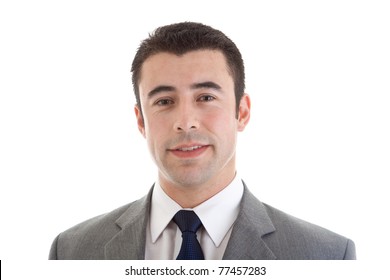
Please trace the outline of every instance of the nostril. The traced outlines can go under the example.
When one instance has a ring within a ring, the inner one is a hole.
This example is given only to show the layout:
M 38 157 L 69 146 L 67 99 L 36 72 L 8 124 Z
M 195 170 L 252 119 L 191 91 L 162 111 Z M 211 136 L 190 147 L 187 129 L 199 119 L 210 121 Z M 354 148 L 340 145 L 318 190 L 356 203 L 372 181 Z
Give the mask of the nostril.
M 175 125 L 175 130 L 178 131 L 183 131 L 194 130 L 198 129 L 198 126 L 196 125 L 188 125 L 184 126 L 179 124 L 177 125 Z

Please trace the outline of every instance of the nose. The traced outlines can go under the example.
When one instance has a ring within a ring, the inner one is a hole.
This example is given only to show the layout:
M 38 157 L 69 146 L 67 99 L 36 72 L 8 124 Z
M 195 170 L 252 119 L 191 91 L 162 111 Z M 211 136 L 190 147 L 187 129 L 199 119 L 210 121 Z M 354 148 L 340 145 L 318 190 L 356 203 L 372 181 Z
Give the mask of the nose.
M 174 130 L 177 132 L 188 132 L 190 131 L 199 129 L 199 123 L 195 108 L 193 108 L 193 105 L 189 104 L 182 104 L 184 105 L 178 107 L 177 113 L 176 120 L 174 124 Z

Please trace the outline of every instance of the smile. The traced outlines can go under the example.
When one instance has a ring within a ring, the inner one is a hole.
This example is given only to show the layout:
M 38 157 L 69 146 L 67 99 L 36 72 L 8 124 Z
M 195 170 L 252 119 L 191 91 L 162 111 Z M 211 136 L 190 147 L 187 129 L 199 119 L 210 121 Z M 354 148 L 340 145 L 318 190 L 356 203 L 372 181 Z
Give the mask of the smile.
M 191 145 L 187 145 L 179 146 L 169 150 L 172 154 L 178 158 L 186 159 L 195 158 L 199 157 L 200 156 L 208 150 L 209 146 L 210 145 L 206 145 L 195 144 Z
M 204 146 L 194 146 L 190 147 L 184 147 L 176 149 L 176 150 L 183 151 L 191 151 L 202 148 Z

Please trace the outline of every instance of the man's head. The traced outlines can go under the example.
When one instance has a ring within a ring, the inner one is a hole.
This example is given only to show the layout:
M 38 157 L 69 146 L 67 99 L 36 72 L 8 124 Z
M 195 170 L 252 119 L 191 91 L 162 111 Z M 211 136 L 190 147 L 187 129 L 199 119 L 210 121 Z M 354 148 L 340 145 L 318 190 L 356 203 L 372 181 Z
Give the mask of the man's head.
M 141 78 L 141 72 L 143 64 L 148 57 L 161 52 L 171 53 L 179 56 L 191 51 L 208 49 L 209 50 L 218 50 L 222 52 L 226 60 L 230 73 L 233 78 L 236 103 L 237 110 L 245 89 L 245 76 L 243 59 L 239 50 L 234 43 L 224 33 L 209 26 L 200 23 L 186 22 L 159 27 L 146 39 L 142 42 L 136 54 L 132 64 L 132 81 L 137 104 L 142 112 L 139 93 L 139 82 Z
M 199 191 L 205 200 L 228 185 L 235 175 L 236 132 L 243 131 L 250 118 L 250 99 L 243 91 L 243 66 L 241 57 L 235 45 L 220 32 L 203 25 L 190 23 L 185 23 L 159 28 L 154 36 L 142 43 L 133 64 L 133 77 L 137 100 L 135 111 L 139 130 L 146 139 L 153 158 L 158 168 L 160 184 L 169 196 L 176 201 L 181 201 L 177 196 L 190 190 L 197 191 L 197 203 L 203 199 L 199 197 Z M 238 67 L 235 66 L 234 61 L 238 61 Z

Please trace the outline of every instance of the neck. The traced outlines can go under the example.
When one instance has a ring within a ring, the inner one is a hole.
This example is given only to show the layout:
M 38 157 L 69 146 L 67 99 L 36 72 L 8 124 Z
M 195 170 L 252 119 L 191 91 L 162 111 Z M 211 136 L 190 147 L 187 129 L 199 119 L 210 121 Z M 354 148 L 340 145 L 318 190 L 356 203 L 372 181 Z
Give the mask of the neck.
M 183 208 L 193 208 L 199 205 L 205 201 L 209 199 L 221 191 L 229 185 L 233 180 L 235 176 L 235 171 L 227 176 L 218 176 L 200 185 L 192 186 L 181 186 L 167 180 L 160 174 L 159 178 L 161 187 L 167 195 L 177 203 Z

